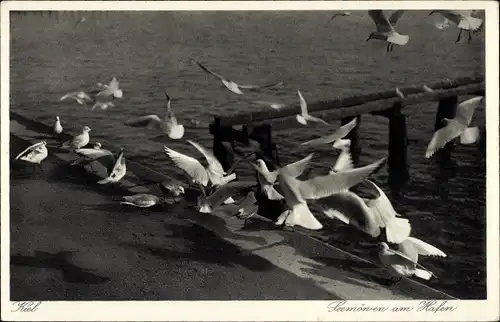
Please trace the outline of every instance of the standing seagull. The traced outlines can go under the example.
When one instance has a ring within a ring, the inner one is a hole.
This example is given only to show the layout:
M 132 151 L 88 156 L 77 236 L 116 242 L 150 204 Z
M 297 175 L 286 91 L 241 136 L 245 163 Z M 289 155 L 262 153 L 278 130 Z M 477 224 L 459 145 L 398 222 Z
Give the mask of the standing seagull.
M 123 196 L 122 199 L 121 204 L 124 204 L 142 208 L 148 208 L 153 206 L 157 204 L 162 204 L 164 203 L 164 199 L 151 194 L 141 193 L 143 194 L 139 194 L 128 196 Z
M 200 63 L 193 59 L 190 59 L 195 63 L 205 72 L 212 75 L 221 80 L 225 87 L 234 93 L 240 95 L 244 93 L 240 89 L 260 89 L 274 87 L 282 85 L 284 81 L 280 81 L 276 83 L 264 85 L 241 85 L 234 82 L 219 74 L 212 71 Z
M 84 126 L 81 133 L 75 136 L 70 140 L 64 142 L 59 146 L 60 148 L 71 149 L 79 149 L 85 146 L 89 143 L 90 140 L 89 133 L 91 130 L 88 126 Z
M 278 225 L 284 224 L 288 226 L 298 225 L 311 230 L 320 230 L 323 226 L 314 216 L 308 207 L 307 200 L 315 200 L 328 197 L 346 190 L 362 181 L 380 169 L 386 160 L 386 157 L 376 162 L 366 166 L 328 175 L 320 176 L 305 181 L 301 181 L 291 176 L 285 171 L 279 171 L 279 183 L 280 187 L 283 192 L 288 210 L 282 213 L 275 223 Z
M 63 128 L 61 124 L 59 116 L 56 116 L 56 119 L 53 128 L 53 133 L 56 137 L 57 136 L 59 143 L 63 143 L 61 141 L 61 135 L 63 131 Z
M 126 164 L 125 159 L 123 156 L 123 148 L 120 152 L 118 157 L 112 169 L 107 178 L 105 178 L 97 182 L 99 184 L 116 183 L 124 177 L 126 173 Z
M 324 144 L 328 144 L 335 141 L 343 138 L 349 134 L 356 126 L 357 122 L 357 118 L 353 118 L 349 123 L 345 124 L 340 127 L 333 133 L 332 134 L 321 137 L 301 143 L 301 145 L 305 146 L 316 147 Z
M 301 114 L 296 115 L 296 117 L 297 121 L 301 124 L 306 125 L 308 121 L 322 123 L 326 125 L 330 124 L 320 118 L 314 117 L 308 114 L 307 103 L 302 95 L 300 91 L 297 91 L 299 97 L 301 110 Z
M 41 141 L 30 146 L 16 156 L 15 160 L 19 159 L 33 164 L 34 168 L 37 164 L 42 170 L 41 162 L 48 157 L 48 151 L 46 147 L 47 143 L 45 141 Z
M 457 25 L 460 30 L 457 38 L 455 42 L 456 43 L 460 42 L 462 32 L 465 30 L 468 31 L 468 44 L 472 39 L 472 32 L 480 29 L 483 23 L 483 20 L 479 18 L 471 16 L 473 10 L 433 10 L 429 15 L 429 16 L 435 13 L 439 13 L 440 14 L 447 19 Z
M 418 263 L 418 255 L 446 257 L 445 253 L 439 249 L 419 239 L 411 237 L 409 237 L 402 242 L 398 244 L 398 250 L 390 249 L 388 245 L 384 242 L 380 243 L 380 247 L 379 258 L 381 262 L 388 270 L 391 276 L 391 281 L 395 282 L 399 282 L 403 276 L 412 276 L 414 275 L 422 279 L 429 280 L 434 274 Z M 399 278 L 398 280 L 393 280 L 394 277 Z
M 96 96 L 101 96 L 106 97 L 111 95 L 115 98 L 119 98 L 118 99 L 123 97 L 123 92 L 119 87 L 119 83 L 115 76 L 114 76 L 109 84 L 109 85 L 98 83 L 98 87 L 99 86 L 104 89 L 98 93 L 97 94 Z
M 134 118 L 126 122 L 125 121 L 125 125 L 133 127 L 139 127 L 154 128 L 160 131 L 164 134 L 166 134 L 172 139 L 181 139 L 184 134 L 184 126 L 178 123 L 176 118 L 171 108 L 171 100 L 169 95 L 165 91 L 166 103 L 166 109 L 163 121 L 159 116 L 155 114 L 148 115 Z
M 377 31 L 371 33 L 366 41 L 373 39 L 377 39 L 382 40 L 388 42 L 387 48 L 387 52 L 393 51 L 394 44 L 401 45 L 406 45 L 409 40 L 409 36 L 400 34 L 395 30 L 395 26 L 400 18 L 403 14 L 405 10 L 397 10 L 390 16 L 389 20 L 386 18 L 382 10 L 368 10 L 369 15 L 372 19 L 376 25 Z
M 468 127 L 471 121 L 476 108 L 484 103 L 484 97 L 478 96 L 465 101 L 458 105 L 456 111 L 456 116 L 452 119 L 444 118 L 443 120 L 446 124 L 446 126 L 436 131 L 433 136 L 427 148 L 425 155 L 426 158 L 430 158 L 436 151 L 444 147 L 450 141 L 460 136 L 460 142 L 463 144 L 471 144 L 476 142 L 479 137 L 479 127 Z

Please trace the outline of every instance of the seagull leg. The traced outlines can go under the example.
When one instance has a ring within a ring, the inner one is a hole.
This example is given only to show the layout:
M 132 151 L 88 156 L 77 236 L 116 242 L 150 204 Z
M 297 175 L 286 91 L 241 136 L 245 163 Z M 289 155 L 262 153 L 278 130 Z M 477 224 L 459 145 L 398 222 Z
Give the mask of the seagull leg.
M 456 43 L 458 43 L 460 41 L 461 35 L 463 30 L 461 28 L 458 35 L 458 36 L 455 42 Z
M 472 33 L 470 29 L 468 32 L 468 43 L 470 43 L 472 39 L 471 33 Z
M 390 43 L 388 43 L 386 48 L 386 52 L 389 52 L 390 50 Z

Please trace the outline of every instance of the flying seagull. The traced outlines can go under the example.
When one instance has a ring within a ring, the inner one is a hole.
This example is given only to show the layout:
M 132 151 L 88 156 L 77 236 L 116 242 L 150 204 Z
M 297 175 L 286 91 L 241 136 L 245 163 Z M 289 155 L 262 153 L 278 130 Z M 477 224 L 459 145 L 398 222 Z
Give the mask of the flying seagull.
M 98 108 L 102 110 L 106 110 L 111 107 L 115 107 L 115 104 L 112 102 L 96 102 L 91 109 L 91 111 L 96 110 L 94 109 Z
M 457 105 L 455 118 L 451 119 L 445 118 L 443 120 L 446 124 L 446 126 L 436 131 L 428 145 L 425 155 L 426 158 L 430 158 L 438 150 L 444 147 L 450 141 L 460 136 L 460 142 L 463 144 L 471 144 L 476 142 L 479 137 L 479 127 L 468 127 L 471 122 L 474 113 L 477 107 L 484 103 L 484 97 L 480 96 L 476 96 Z
M 353 118 L 350 122 L 339 127 L 334 133 L 321 137 L 301 143 L 301 145 L 305 146 L 316 147 L 324 144 L 328 144 L 335 141 L 343 138 L 349 134 L 356 126 L 357 122 L 357 118 Z
M 351 169 L 354 169 L 350 145 L 351 147 L 351 140 L 347 139 L 339 139 L 334 142 L 333 148 L 337 149 L 341 151 L 337 159 L 335 164 L 331 167 L 329 172 L 330 174 Z
M 114 76 L 109 84 L 109 85 L 98 83 L 99 88 L 100 87 L 104 89 L 95 95 L 104 97 L 113 96 L 114 98 L 118 98 L 118 99 L 123 97 L 123 92 L 119 87 L 119 83 L 115 76 Z
M 71 99 L 75 100 L 78 104 L 85 106 L 87 109 L 87 103 L 90 103 L 94 101 L 88 94 L 83 91 L 77 91 L 73 92 L 67 93 L 60 98 L 60 101 L 65 101 L 63 100 Z
M 387 52 L 392 51 L 395 44 L 400 45 L 406 45 L 409 40 L 409 36 L 400 34 L 394 29 L 398 21 L 403 14 L 405 10 L 397 10 L 391 15 L 389 19 L 386 18 L 382 10 L 368 10 L 368 13 L 376 25 L 377 31 L 371 33 L 366 41 L 368 41 L 371 39 L 377 39 L 382 40 L 387 42 Z
M 457 25 L 460 30 L 457 38 L 455 42 L 456 44 L 460 41 L 462 33 L 464 30 L 468 31 L 468 42 L 472 41 L 472 32 L 479 30 L 482 26 L 483 20 L 479 18 L 471 16 L 473 14 L 472 10 L 433 10 L 429 15 L 429 16 L 435 13 L 439 13 L 445 18 Z
M 387 159 L 383 158 L 372 164 L 362 167 L 322 176 L 315 177 L 305 181 L 301 181 L 291 176 L 285 171 L 279 171 L 279 185 L 284 195 L 286 203 L 288 209 L 279 216 L 275 224 L 279 225 L 284 224 L 288 226 L 298 225 L 311 230 L 319 230 L 324 226 L 314 217 L 309 208 L 307 202 L 309 200 L 315 200 L 328 197 L 346 190 L 361 182 L 380 169 Z
M 244 85 L 238 84 L 215 72 L 214 72 L 203 65 L 199 62 L 193 59 L 190 59 L 195 63 L 205 72 L 212 75 L 220 80 L 224 85 L 228 89 L 232 92 L 240 95 L 244 93 L 240 89 L 259 89 L 275 87 L 282 85 L 283 81 L 271 84 L 263 85 Z
M 125 125 L 133 127 L 140 127 L 153 128 L 157 130 L 161 131 L 161 133 L 166 134 L 172 139 L 181 139 L 184 135 L 184 125 L 179 124 L 171 108 L 171 100 L 169 95 L 165 91 L 166 101 L 166 109 L 163 120 L 158 115 L 154 114 L 139 117 L 128 120 Z
M 301 110 L 301 114 L 296 115 L 296 118 L 299 123 L 303 125 L 306 125 L 308 121 L 313 122 L 322 123 L 326 125 L 330 124 L 320 118 L 314 117 L 308 114 L 307 103 L 302 95 L 300 91 L 297 91 L 299 98 Z

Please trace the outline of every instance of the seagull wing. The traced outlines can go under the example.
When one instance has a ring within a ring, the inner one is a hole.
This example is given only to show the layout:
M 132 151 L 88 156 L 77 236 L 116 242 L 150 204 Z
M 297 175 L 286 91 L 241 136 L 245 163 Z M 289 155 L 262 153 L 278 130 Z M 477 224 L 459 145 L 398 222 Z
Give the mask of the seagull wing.
M 373 163 L 366 166 L 323 176 L 319 176 L 309 180 L 300 182 L 298 189 L 304 199 L 320 199 L 348 189 L 365 179 L 380 169 L 387 159 L 383 158 Z
M 349 170 L 354 168 L 350 148 L 345 148 L 338 157 L 335 164 L 331 169 L 333 172 L 337 172 Z
M 107 87 L 98 93 L 97 94 L 96 96 L 109 96 L 115 93 L 119 88 L 119 83 L 115 77 L 113 77 L 113 78 Z
M 241 182 L 231 182 L 217 188 L 215 192 L 206 198 L 206 200 L 210 205 L 212 209 L 214 209 L 221 205 L 224 201 L 231 197 L 242 190 L 253 187 L 255 184 L 252 182 Z
M 82 148 L 81 149 L 77 149 L 74 151 L 75 153 L 88 158 L 92 159 L 96 159 L 105 156 L 113 155 L 111 154 L 113 153 L 108 150 L 104 149 L 102 149 Z
M 478 106 L 484 102 L 484 98 L 482 96 L 478 96 L 462 102 L 457 106 L 457 107 L 455 120 L 467 126 L 469 125 L 473 117 L 475 111 Z
M 225 77 L 217 73 L 216 73 L 209 69 L 205 66 L 199 62 L 193 59 L 191 59 L 192 61 L 198 65 L 201 69 L 210 74 L 224 81 L 224 80 L 227 81 L 229 80 Z
M 395 10 L 391 15 L 389 19 L 389 23 L 394 27 L 395 27 L 398 21 L 401 17 L 404 14 L 405 10 Z
M 343 138 L 346 136 L 356 127 L 357 123 L 357 118 L 353 118 L 349 123 L 345 124 L 340 127 L 333 133 L 332 134 L 321 137 L 301 143 L 301 145 L 316 146 L 324 144 L 327 144 L 339 139 Z
M 149 127 L 147 128 L 153 127 L 159 129 L 161 129 L 162 125 L 162 121 L 160 117 L 157 115 L 145 115 L 147 116 L 143 116 L 131 119 L 125 122 L 124 124 L 128 126 L 135 127 Z
M 278 110 L 286 106 L 285 104 L 281 103 L 267 101 L 263 101 L 257 100 L 258 101 L 253 101 L 253 103 L 258 104 L 266 105 L 274 109 Z
M 450 120 L 446 126 L 436 131 L 433 136 L 427 147 L 425 155 L 426 159 L 432 157 L 438 150 L 442 148 L 449 142 L 455 138 L 461 135 L 465 129 L 464 125 L 454 120 Z
M 41 141 L 30 146 L 17 155 L 15 159 L 17 160 L 18 159 L 34 151 L 39 147 L 43 145 L 43 144 Z
M 206 149 L 199 144 L 193 141 L 189 140 L 187 140 L 190 144 L 194 146 L 200 153 L 202 153 L 206 160 L 207 160 L 208 164 L 207 170 L 211 172 L 213 174 L 221 177 L 226 173 L 223 168 L 220 162 L 219 161 L 212 152 Z
M 419 239 L 412 237 L 408 237 L 408 238 L 404 240 L 401 244 L 410 244 L 417 249 L 418 253 L 418 254 L 426 256 L 433 256 L 446 257 L 447 255 L 441 250 L 436 247 L 425 242 Z
M 164 147 L 164 151 L 167 156 L 173 161 L 175 165 L 187 173 L 195 182 L 200 183 L 205 187 L 208 183 L 208 176 L 207 172 L 201 163 L 196 159 L 173 150 L 165 146 Z
M 270 88 L 279 86 L 283 85 L 283 81 L 279 81 L 275 83 L 273 83 L 262 85 L 238 85 L 240 88 L 245 89 L 257 89 Z
M 307 104 L 305 100 L 300 91 L 297 91 L 299 97 L 301 110 L 301 113 L 304 117 L 304 115 L 308 115 Z
M 305 170 L 309 164 L 309 163 L 314 155 L 314 153 L 311 153 L 306 157 L 300 160 L 293 163 L 291 163 L 283 167 L 283 170 L 286 171 L 287 175 L 291 176 L 291 177 L 295 178 L 301 175 Z
M 366 203 L 369 208 L 376 212 L 380 214 L 385 224 L 396 216 L 399 216 L 393 207 L 392 204 L 384 192 L 380 187 L 370 180 L 364 180 L 370 184 L 373 191 L 378 197 L 374 199 L 369 199 Z
M 439 13 L 444 17 L 451 21 L 457 25 L 461 24 L 460 23 L 464 18 L 460 13 L 460 12 L 453 10 L 440 10 Z
M 383 12 L 383 10 L 368 10 L 368 13 L 371 18 L 374 22 L 376 26 L 378 32 L 388 32 L 393 31 L 393 28 L 390 23 L 385 16 Z

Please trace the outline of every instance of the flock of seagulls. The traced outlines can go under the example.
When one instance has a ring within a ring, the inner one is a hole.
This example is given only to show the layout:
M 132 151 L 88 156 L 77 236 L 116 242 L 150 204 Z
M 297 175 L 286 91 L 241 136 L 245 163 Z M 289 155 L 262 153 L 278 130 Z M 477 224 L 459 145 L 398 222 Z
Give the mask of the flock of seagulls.
M 301 159 L 281 167 L 273 163 L 275 170 L 270 171 L 263 159 L 257 159 L 255 163 L 248 160 L 248 156 L 259 153 L 259 144 L 252 141 L 253 153 L 243 156 L 227 172 L 211 151 L 193 140 L 185 140 L 203 157 L 202 161 L 164 145 L 163 153 L 178 168 L 182 170 L 187 179 L 184 183 L 175 179 L 159 182 L 153 181 L 145 184 L 156 184 L 163 193 L 162 197 L 147 193 L 143 193 L 122 197 L 121 204 L 142 208 L 148 208 L 166 203 L 169 196 L 176 204 L 185 193 L 185 186 L 201 191 L 195 207 L 200 214 L 208 215 L 223 205 L 236 204 L 237 212 L 234 216 L 244 220 L 245 224 L 258 214 L 258 202 L 254 191 L 256 184 L 268 200 L 283 200 L 286 208 L 274 223 L 278 226 L 299 226 L 311 230 L 323 229 L 323 224 L 316 218 L 317 214 L 323 215 L 325 220 L 335 220 L 351 226 L 380 241 L 379 259 L 391 275 L 391 280 L 396 283 L 404 276 L 415 276 L 428 280 L 435 275 L 418 263 L 418 255 L 447 257 L 443 251 L 411 235 L 411 225 L 408 219 L 397 213 L 384 191 L 370 178 L 386 163 L 386 156 L 361 167 L 354 167 L 351 152 L 351 141 L 346 137 L 357 125 L 357 117 L 348 123 L 334 129 L 331 134 L 300 143 L 299 149 L 313 149 L 329 144 L 341 153 L 326 173 L 300 180 L 314 156 L 314 151 Z M 93 165 L 96 161 L 104 164 L 107 170 L 107 176 L 96 183 L 101 184 L 116 184 L 128 173 L 123 148 L 116 155 L 96 142 L 92 148 L 88 148 L 91 129 L 87 126 L 69 140 L 62 142 L 61 137 L 64 131 L 60 118 L 56 116 L 52 132 L 59 143 L 57 148 L 75 154 L 78 158 L 70 163 L 71 166 Z M 449 142 L 459 136 L 461 144 L 471 144 L 477 141 L 479 134 L 479 127 L 469 127 L 476 108 L 484 103 L 484 97 L 475 97 L 459 104 L 454 119 L 444 119 L 444 126 L 435 132 L 426 150 L 425 157 L 429 158 Z M 184 126 L 179 123 L 172 110 L 170 96 L 165 92 L 166 103 L 164 115 L 149 114 L 128 120 L 123 125 L 154 130 L 172 140 L 181 140 L 184 136 Z M 71 100 L 87 108 L 105 110 L 116 105 L 112 102 L 122 98 L 124 94 L 117 79 L 113 77 L 109 84 L 97 83 L 98 89 L 88 93 L 80 90 L 64 94 L 59 100 Z M 382 10 L 368 10 L 369 15 L 375 23 L 377 31 L 371 33 L 368 39 L 378 39 L 388 42 L 387 51 L 392 51 L 393 45 L 406 45 L 410 36 L 400 34 L 394 29 L 405 10 L 397 10 L 387 19 Z M 261 85 L 241 85 L 209 69 L 198 61 L 191 59 L 201 70 L 222 82 L 226 89 L 237 95 L 244 95 L 243 90 L 254 90 L 267 89 L 283 85 L 282 81 Z M 462 30 L 474 31 L 482 26 L 482 21 L 468 13 L 443 10 L 436 10 L 430 13 L 440 13 L 446 20 L 441 25 L 455 23 Z M 43 170 L 41 163 L 48 157 L 47 141 L 42 141 L 32 145 L 17 155 L 15 159 L 38 165 Z M 300 91 L 297 91 L 301 109 L 295 120 L 304 127 L 313 123 L 331 127 L 329 123 L 308 113 L 307 103 Z M 236 166 L 241 160 L 257 172 L 257 182 L 237 181 Z M 372 192 L 372 198 L 363 198 L 350 189 L 361 184 Z M 283 104 L 255 100 L 272 108 L 283 108 Z M 230 151 L 235 148 L 228 142 L 223 142 L 223 146 Z M 350 16 L 350 12 L 342 12 L 331 17 Z M 404 93 L 396 89 L 396 94 L 404 100 Z M 430 93 L 434 90 L 424 85 L 424 90 Z

